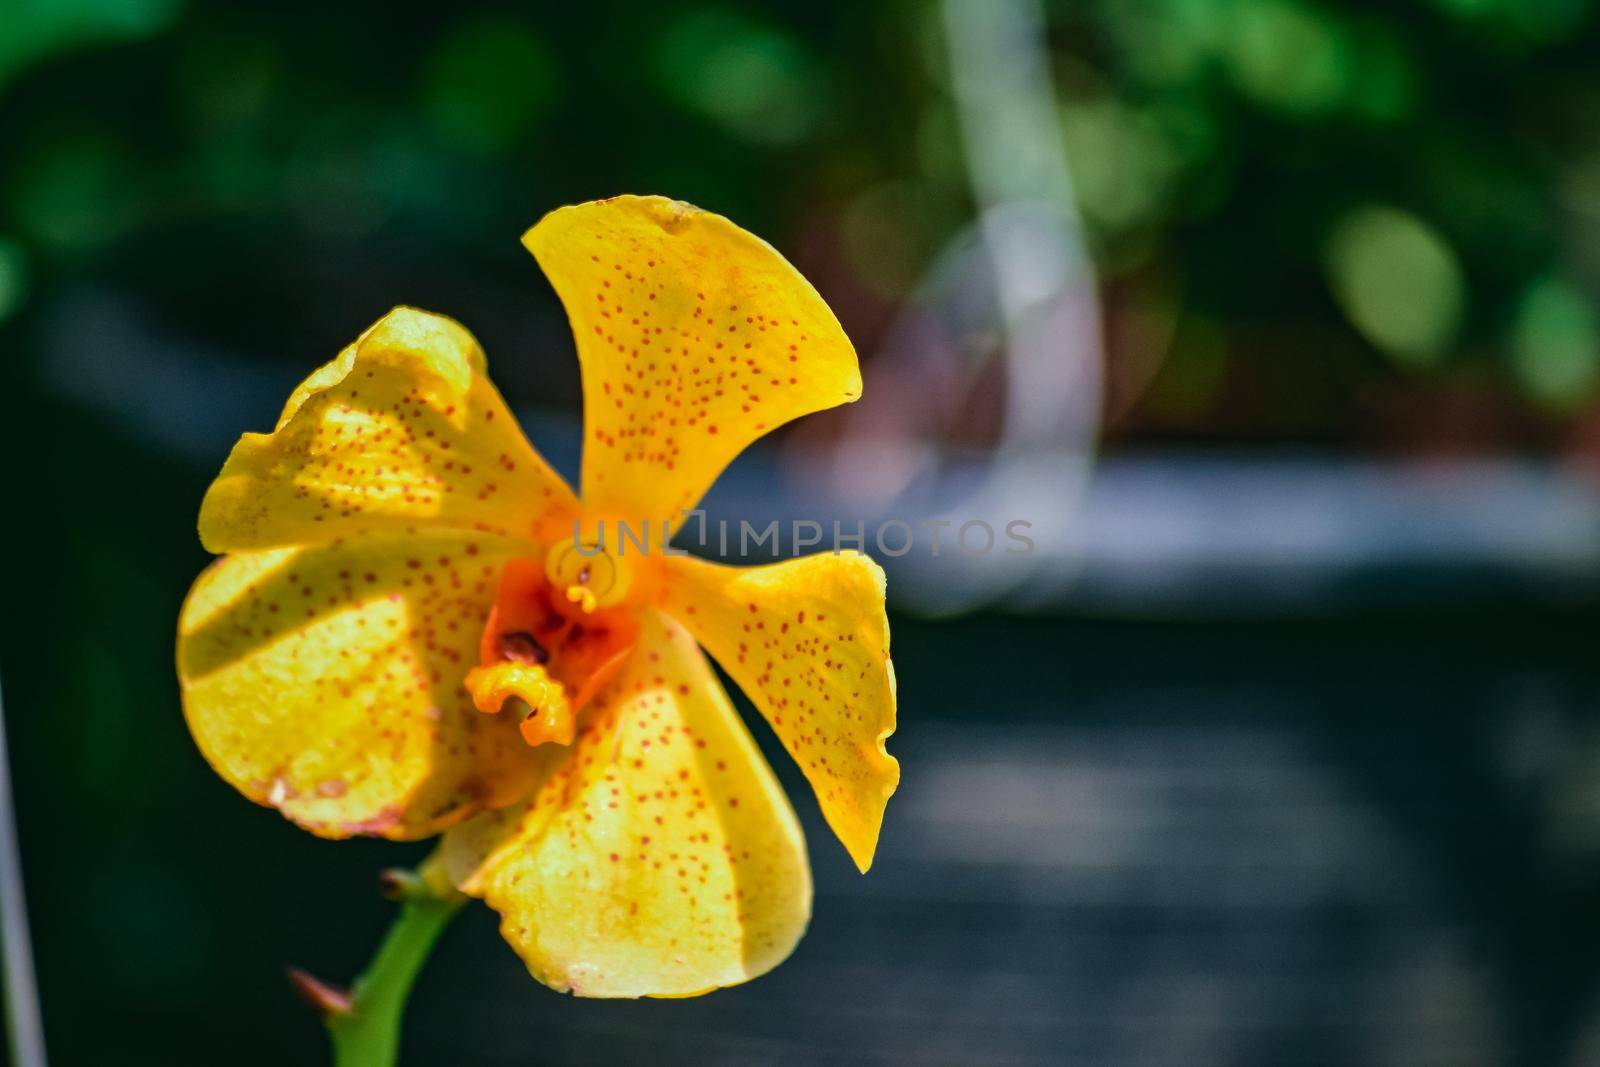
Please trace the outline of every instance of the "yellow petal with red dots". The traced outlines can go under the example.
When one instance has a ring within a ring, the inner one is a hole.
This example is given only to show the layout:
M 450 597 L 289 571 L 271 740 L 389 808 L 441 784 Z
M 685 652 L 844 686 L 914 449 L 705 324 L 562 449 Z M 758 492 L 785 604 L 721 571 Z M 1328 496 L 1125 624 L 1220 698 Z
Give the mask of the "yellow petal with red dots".
M 457 883 L 501 912 L 503 933 L 538 980 L 554 988 L 590 997 L 684 996 L 746 981 L 774 967 L 792 951 L 810 918 L 811 882 L 802 834 L 792 809 L 692 637 L 674 621 L 646 610 L 639 645 L 620 673 L 596 698 L 568 761 L 552 772 L 529 802 L 474 819 L 444 836 L 443 855 Z
M 523 236 L 567 309 L 581 360 L 585 402 L 582 496 L 589 512 L 615 515 L 631 523 L 682 519 L 731 460 L 760 435 L 792 419 L 859 398 L 861 383 L 855 351 L 831 311 L 810 284 L 771 246 L 717 215 L 661 197 L 624 197 L 563 208 L 549 214 Z
M 530 446 L 484 371 L 483 352 L 465 328 L 442 316 L 403 307 L 390 312 L 338 358 L 315 371 L 292 395 L 273 433 L 243 435 L 205 497 L 198 522 L 202 541 L 213 552 L 321 543 L 352 535 L 443 527 L 512 536 L 532 536 L 541 523 L 556 531 L 576 505 L 570 490 Z
M 185 712 L 193 736 L 215 771 L 251 800 L 271 806 L 318 835 L 335 838 L 368 833 L 402 840 L 428 836 L 482 809 L 508 804 L 525 795 L 543 758 L 521 740 L 515 716 L 487 716 L 476 710 L 462 680 L 476 663 L 480 632 L 505 561 L 524 546 L 520 541 L 435 532 L 230 555 L 218 560 L 195 582 L 180 617 L 177 658 Z
M 887 754 L 884 741 L 896 728 L 896 692 L 885 609 L 885 580 L 882 570 L 866 556 L 854 552 L 813 556 L 759 567 L 734 568 L 687 557 L 664 558 L 662 607 L 684 623 L 754 702 L 813 786 L 826 820 L 864 873 L 872 863 L 886 803 L 899 781 L 899 764 Z

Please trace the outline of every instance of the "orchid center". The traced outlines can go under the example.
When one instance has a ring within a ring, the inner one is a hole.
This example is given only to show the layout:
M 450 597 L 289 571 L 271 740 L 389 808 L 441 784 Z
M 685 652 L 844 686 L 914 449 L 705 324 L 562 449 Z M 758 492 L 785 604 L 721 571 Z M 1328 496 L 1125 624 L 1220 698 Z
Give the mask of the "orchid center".
M 632 577 L 612 556 L 582 556 L 569 541 L 549 552 L 545 566 L 530 558 L 513 559 L 505 567 L 479 645 L 479 665 L 468 672 L 464 683 L 480 712 L 499 713 L 509 703 L 521 713 L 520 732 L 529 745 L 572 743 L 581 711 L 622 665 L 637 640 L 639 627 L 631 612 L 619 608 Z

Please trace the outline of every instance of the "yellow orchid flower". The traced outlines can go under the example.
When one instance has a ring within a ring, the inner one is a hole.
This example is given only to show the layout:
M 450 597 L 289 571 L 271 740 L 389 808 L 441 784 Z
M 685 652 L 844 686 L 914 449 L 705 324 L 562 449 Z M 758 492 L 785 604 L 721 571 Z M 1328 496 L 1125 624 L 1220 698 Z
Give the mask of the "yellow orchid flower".
M 804 842 L 793 811 L 698 645 L 744 689 L 813 786 L 825 818 L 863 872 L 869 867 L 899 767 L 883 744 L 895 727 L 896 702 L 881 570 L 863 554 L 833 553 L 742 569 L 664 553 L 665 532 L 676 528 L 729 461 L 763 433 L 802 415 L 857 399 L 862 385 L 853 347 L 818 293 L 770 246 L 719 216 L 662 198 L 629 196 L 555 210 L 522 238 L 561 297 L 576 335 L 586 404 L 581 500 L 529 445 L 487 375 L 483 351 L 457 322 L 411 308 L 396 308 L 295 390 L 271 434 L 244 434 L 202 502 L 199 536 L 220 558 L 194 583 L 179 620 L 178 663 L 187 722 L 206 759 L 237 790 L 321 837 L 443 838 L 438 855 L 455 886 L 499 911 L 505 937 L 543 984 L 589 997 L 686 996 L 745 981 L 782 962 L 805 930 L 813 893 Z M 598 533 L 620 522 L 652 537 L 650 552 Z

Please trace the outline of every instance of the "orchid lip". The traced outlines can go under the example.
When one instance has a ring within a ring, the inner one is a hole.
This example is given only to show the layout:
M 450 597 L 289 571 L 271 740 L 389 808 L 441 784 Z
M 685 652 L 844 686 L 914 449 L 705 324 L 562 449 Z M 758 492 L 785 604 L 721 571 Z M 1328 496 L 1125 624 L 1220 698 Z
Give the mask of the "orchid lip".
M 621 665 L 636 642 L 638 624 L 629 611 L 609 604 L 617 591 L 619 569 L 561 550 L 572 546 L 563 544 L 549 554 L 554 563 L 549 566 L 530 556 L 507 561 L 479 645 L 479 664 L 468 672 L 463 682 L 478 710 L 497 714 L 509 700 L 522 709 L 520 727 L 524 739 L 531 745 L 573 742 L 577 716 Z M 607 597 L 608 610 L 596 612 L 593 584 Z M 555 579 L 570 580 L 565 590 Z

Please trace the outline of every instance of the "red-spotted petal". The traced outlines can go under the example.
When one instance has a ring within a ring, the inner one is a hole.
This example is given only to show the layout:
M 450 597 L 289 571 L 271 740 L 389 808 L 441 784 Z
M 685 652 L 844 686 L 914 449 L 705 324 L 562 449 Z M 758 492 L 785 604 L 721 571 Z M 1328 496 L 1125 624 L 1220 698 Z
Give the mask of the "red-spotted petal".
M 896 693 L 885 610 L 885 580 L 882 570 L 866 556 L 854 552 L 818 555 L 765 566 L 743 568 L 724 566 L 688 557 L 663 559 L 663 608 L 682 621 L 755 703 L 813 786 L 826 819 L 863 872 L 872 864 L 886 803 L 899 781 L 899 765 L 884 747 L 896 724 Z
M 538 980 L 557 989 L 594 997 L 683 996 L 742 982 L 773 968 L 791 952 L 808 921 L 812 886 L 802 836 L 794 813 L 691 636 L 669 618 L 646 611 L 637 650 L 617 678 L 597 697 L 569 758 L 547 776 L 530 802 L 478 818 L 449 832 L 444 839 L 445 858 L 457 882 L 501 912 L 503 933 Z
M 371 537 L 307 548 L 233 554 L 216 561 L 196 582 L 180 615 L 178 665 L 186 718 L 200 749 L 222 777 L 254 802 L 274 806 L 297 823 L 326 838 L 370 834 L 406 839 L 428 836 L 482 809 L 507 804 L 525 794 L 541 758 L 521 740 L 514 717 L 478 713 L 462 683 L 476 661 L 479 637 L 503 563 L 523 548 L 522 543 L 481 536 L 415 532 L 409 536 Z
M 636 525 L 663 520 L 679 523 L 727 464 L 754 440 L 791 419 L 859 398 L 861 381 L 854 349 L 833 314 L 812 286 L 771 246 L 718 215 L 666 198 L 626 196 L 558 209 L 523 236 L 567 309 L 581 359 L 585 401 L 582 496 L 589 512 L 614 515 Z
M 336 360 L 318 369 L 294 392 L 272 434 L 244 434 L 203 500 L 199 524 L 202 543 L 215 552 L 322 543 L 341 537 L 437 528 L 530 537 L 558 532 L 577 507 L 571 491 L 531 447 L 485 373 L 482 351 L 468 332 L 448 318 L 409 308 L 396 308 L 366 332 Z

